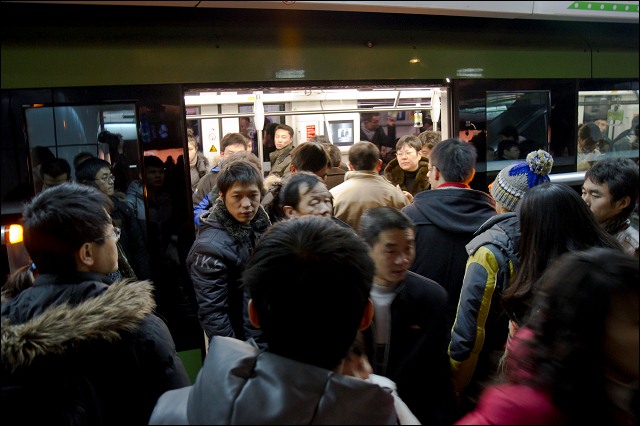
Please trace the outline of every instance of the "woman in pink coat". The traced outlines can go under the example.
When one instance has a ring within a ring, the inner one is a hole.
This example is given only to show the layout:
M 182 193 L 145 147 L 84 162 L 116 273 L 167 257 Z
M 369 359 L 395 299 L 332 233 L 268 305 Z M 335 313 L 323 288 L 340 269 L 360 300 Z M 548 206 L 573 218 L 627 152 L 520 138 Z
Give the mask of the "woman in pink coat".
M 627 425 L 638 424 L 639 342 L 640 293 L 639 266 L 637 260 L 616 249 L 604 248 L 592 248 L 587 250 L 566 253 L 545 272 L 528 321 L 516 334 L 508 347 L 505 371 L 499 382 L 485 389 L 475 409 L 458 420 L 455 424 L 614 424 Z

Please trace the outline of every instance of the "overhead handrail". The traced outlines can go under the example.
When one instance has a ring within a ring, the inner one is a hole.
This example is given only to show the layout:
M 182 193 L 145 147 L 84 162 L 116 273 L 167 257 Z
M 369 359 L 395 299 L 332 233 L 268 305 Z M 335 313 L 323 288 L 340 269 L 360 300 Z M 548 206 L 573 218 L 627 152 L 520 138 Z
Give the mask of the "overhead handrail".
M 418 107 L 414 106 L 393 107 L 359 108 L 332 110 L 319 110 L 307 111 L 303 110 L 299 111 L 268 111 L 268 116 L 284 116 L 307 115 L 330 114 L 359 113 L 365 113 L 374 111 L 378 112 L 395 111 L 431 110 L 431 106 L 425 107 Z M 223 118 L 239 118 L 247 115 L 247 113 L 219 113 L 217 114 L 195 114 L 186 116 L 187 119 L 200 119 Z

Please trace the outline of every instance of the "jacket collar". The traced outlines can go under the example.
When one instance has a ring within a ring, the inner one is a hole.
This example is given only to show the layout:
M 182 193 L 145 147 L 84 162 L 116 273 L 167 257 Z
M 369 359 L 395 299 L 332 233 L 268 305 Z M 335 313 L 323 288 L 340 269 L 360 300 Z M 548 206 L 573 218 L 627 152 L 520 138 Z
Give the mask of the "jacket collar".
M 268 216 L 261 204 L 258 208 L 258 211 L 249 224 L 242 224 L 235 219 L 227 209 L 222 198 L 220 197 L 216 199 L 213 207 L 208 215 L 203 215 L 201 219 L 203 223 L 211 224 L 215 222 L 219 223 L 228 233 L 233 240 L 238 241 L 250 241 L 252 232 L 263 233 L 271 224 Z
M 48 307 L 43 313 L 21 324 L 12 324 L 9 318 L 2 318 L 1 340 L 2 338 L 1 355 L 3 368 L 11 370 L 30 365 L 38 357 L 53 354 L 63 354 L 81 343 L 93 340 L 105 340 L 110 341 L 119 340 L 122 332 L 137 330 L 143 318 L 152 313 L 155 308 L 151 282 L 147 281 L 136 282 L 118 281 L 97 296 L 88 298 L 81 303 L 72 306 L 66 303 Z M 28 296 L 29 288 L 17 297 L 18 301 L 22 295 Z

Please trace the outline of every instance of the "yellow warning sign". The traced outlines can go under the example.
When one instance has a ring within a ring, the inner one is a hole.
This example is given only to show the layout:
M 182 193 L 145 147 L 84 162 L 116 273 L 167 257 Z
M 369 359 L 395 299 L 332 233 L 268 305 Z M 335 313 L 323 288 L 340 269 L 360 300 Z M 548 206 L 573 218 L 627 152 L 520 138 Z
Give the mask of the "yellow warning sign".
M 209 152 L 218 152 L 218 151 L 215 146 L 215 145 L 212 144 L 210 149 Z

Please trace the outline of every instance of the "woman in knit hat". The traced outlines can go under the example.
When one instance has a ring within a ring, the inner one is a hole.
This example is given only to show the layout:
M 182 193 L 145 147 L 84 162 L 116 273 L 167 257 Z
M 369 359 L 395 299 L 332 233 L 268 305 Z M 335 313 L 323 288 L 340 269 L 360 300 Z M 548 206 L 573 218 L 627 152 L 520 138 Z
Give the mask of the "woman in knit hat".
M 548 181 L 553 162 L 552 156 L 544 150 L 537 150 L 528 154 L 525 161 L 509 165 L 502 169 L 490 187 L 490 192 L 495 201 L 497 214 L 482 225 L 466 248 L 469 255 L 464 278 L 456 317 L 452 331 L 449 353 L 455 391 L 458 395 L 460 415 L 474 408 L 474 402 L 483 384 L 497 369 L 497 362 L 502 354 L 507 337 L 508 319 L 502 310 L 500 300 L 502 292 L 512 282 L 518 267 L 520 231 L 519 222 L 515 210 L 526 191 L 532 187 Z

